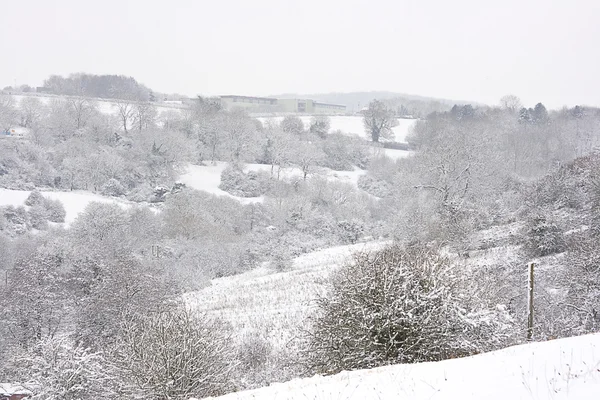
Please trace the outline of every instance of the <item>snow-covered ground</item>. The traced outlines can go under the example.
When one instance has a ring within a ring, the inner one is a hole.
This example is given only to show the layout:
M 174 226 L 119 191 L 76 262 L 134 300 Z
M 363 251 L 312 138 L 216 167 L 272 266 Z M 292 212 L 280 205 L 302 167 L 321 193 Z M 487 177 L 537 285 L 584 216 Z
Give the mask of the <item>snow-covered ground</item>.
M 329 117 L 331 125 L 329 133 L 340 131 L 345 134 L 357 135 L 367 140 L 371 140 L 369 136 L 366 132 L 363 123 L 363 117 L 359 116 L 331 116 Z M 392 129 L 394 134 L 392 140 L 398 142 L 406 142 L 406 137 L 411 131 L 417 120 L 415 119 L 398 119 L 398 125 Z M 277 117 L 258 117 L 257 119 L 263 123 L 267 123 L 269 121 L 273 121 L 278 123 L 285 117 L 279 116 Z M 300 118 L 303 122 L 307 130 L 310 126 L 310 122 L 313 116 L 300 116 Z
M 527 344 L 467 358 L 428 363 L 399 365 L 342 373 L 328 377 L 317 377 L 295 380 L 255 390 L 230 394 L 218 398 L 223 400 L 244 399 L 355 399 L 359 400 L 368 399 L 395 400 L 400 399 L 423 400 L 515 400 L 519 399 L 552 400 L 596 400 L 600 398 L 600 334 L 589 335 L 538 343 Z
M 205 166 L 195 165 L 189 165 L 184 173 L 179 177 L 179 181 L 194 189 L 210 193 L 216 195 L 229 197 L 237 200 L 244 204 L 247 204 L 264 201 L 263 197 L 256 197 L 246 198 L 234 196 L 220 189 L 219 186 L 221 182 L 221 174 L 228 164 L 225 162 L 216 162 L 214 165 L 210 164 Z
M 235 393 L 220 397 L 225 400 L 243 399 L 461 399 L 511 400 L 516 399 L 600 399 L 600 334 L 541 343 L 528 344 L 467 358 L 431 363 L 392 366 L 360 371 L 344 372 L 334 376 L 298 379 L 254 390 Z M 306 319 L 313 307 L 312 301 L 320 294 L 324 293 L 326 279 L 334 269 L 350 259 L 352 253 L 361 250 L 374 250 L 383 247 L 386 242 L 369 242 L 352 245 L 335 247 L 302 255 L 295 259 L 288 271 L 278 272 L 266 265 L 240 275 L 215 279 L 204 289 L 185 295 L 185 300 L 191 308 L 223 319 L 231 324 L 239 341 L 246 335 L 259 336 L 271 344 L 275 352 L 293 347 L 295 336 L 302 328 L 306 328 Z M 493 256 L 498 248 L 479 253 L 475 258 Z
M 193 309 L 219 317 L 229 322 L 236 332 L 237 340 L 245 334 L 257 334 L 266 340 L 278 351 L 286 347 L 298 332 L 309 312 L 311 305 L 317 294 L 323 293 L 325 278 L 338 266 L 349 260 L 353 253 L 363 250 L 373 250 L 383 247 L 386 242 L 368 242 L 352 245 L 338 246 L 302 255 L 294 259 L 289 270 L 278 272 L 265 265 L 243 274 L 211 280 L 211 285 L 201 290 L 186 294 L 185 301 Z
M 61 201 L 66 211 L 65 226 L 71 224 L 76 218 L 87 206 L 91 202 L 115 203 L 123 207 L 129 207 L 131 203 L 115 198 L 102 196 L 87 192 L 81 191 L 65 192 L 55 191 L 42 191 L 42 195 L 47 198 Z M 0 206 L 5 206 L 9 205 L 18 206 L 23 206 L 25 201 L 29 195 L 31 191 L 14 190 L 4 189 L 0 188 Z
M 234 196 L 220 189 L 219 186 L 221 182 L 221 174 L 228 164 L 227 162 L 216 162 L 214 165 L 210 163 L 204 166 L 196 165 L 189 165 L 183 174 L 179 177 L 179 181 L 194 189 L 221 196 L 225 196 L 239 201 L 244 204 L 259 202 L 263 201 L 265 197 L 253 197 L 247 198 Z M 309 179 L 314 176 L 322 176 L 332 182 L 343 182 L 352 184 L 356 186 L 360 176 L 367 172 L 357 168 L 352 171 L 335 171 L 325 168 L 319 168 L 309 175 Z M 296 178 L 302 178 L 302 172 L 300 168 L 296 167 L 288 167 L 280 169 L 279 178 L 283 180 L 290 180 Z M 270 172 L 272 166 L 261 164 L 245 164 L 244 172 L 253 171 L 261 171 Z M 274 172 L 277 173 L 277 166 Z

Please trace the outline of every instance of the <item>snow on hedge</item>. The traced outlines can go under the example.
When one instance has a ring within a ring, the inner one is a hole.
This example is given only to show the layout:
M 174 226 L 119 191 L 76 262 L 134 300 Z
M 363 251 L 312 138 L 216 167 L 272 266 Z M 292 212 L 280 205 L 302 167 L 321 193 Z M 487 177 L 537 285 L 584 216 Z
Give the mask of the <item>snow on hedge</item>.
M 346 372 L 327 377 L 318 376 L 305 379 L 298 379 L 264 388 L 221 396 L 221 400 L 264 399 L 353 399 L 360 400 L 364 399 L 457 400 L 514 400 L 518 399 L 555 400 L 571 399 L 584 400 L 596 400 L 600 398 L 600 333 L 539 343 L 527 344 L 466 358 L 430 363 L 395 365 L 366 370 Z

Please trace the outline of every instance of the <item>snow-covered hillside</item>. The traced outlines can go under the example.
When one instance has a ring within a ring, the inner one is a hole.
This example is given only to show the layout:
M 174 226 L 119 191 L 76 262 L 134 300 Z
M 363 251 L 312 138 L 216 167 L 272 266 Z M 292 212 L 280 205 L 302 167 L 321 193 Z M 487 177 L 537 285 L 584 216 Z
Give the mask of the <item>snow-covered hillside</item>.
M 292 261 L 289 270 L 279 272 L 266 265 L 242 274 L 212 280 L 211 285 L 199 291 L 186 294 L 185 301 L 192 309 L 222 318 L 231 324 L 235 331 L 237 340 L 243 340 L 244 335 L 259 333 L 274 347 L 275 351 L 280 351 L 290 344 L 310 312 L 311 302 L 317 294 L 323 293 L 325 280 L 334 269 L 350 259 L 354 252 L 375 250 L 383 247 L 387 242 L 378 241 L 333 247 L 301 255 Z
M 330 133 L 340 131 L 345 134 L 350 134 L 359 136 L 367 140 L 371 139 L 365 131 L 363 123 L 363 117 L 359 116 L 330 116 Z M 400 142 L 406 142 L 406 137 L 411 131 L 417 120 L 415 119 L 398 119 L 398 125 L 392 129 L 394 134 L 393 141 Z M 269 121 L 279 122 L 285 118 L 280 116 L 278 117 L 258 117 L 257 119 L 263 123 L 267 123 Z M 301 116 L 300 118 L 308 130 L 312 116 Z
M 600 398 L 600 333 L 584 336 L 523 345 L 466 358 L 429 363 L 398 365 L 358 371 L 345 372 L 332 376 L 300 379 L 255 390 L 230 394 L 218 398 L 223 400 L 244 399 L 303 399 L 368 399 L 391 400 L 403 399 L 418 400 L 515 400 L 519 399 L 552 400 L 572 399 L 577 400 L 596 400 Z

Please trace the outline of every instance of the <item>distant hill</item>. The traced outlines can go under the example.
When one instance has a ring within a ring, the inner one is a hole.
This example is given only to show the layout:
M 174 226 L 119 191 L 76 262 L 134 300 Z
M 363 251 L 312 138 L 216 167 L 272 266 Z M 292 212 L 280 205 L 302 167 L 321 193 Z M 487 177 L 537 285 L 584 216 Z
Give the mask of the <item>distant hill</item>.
M 398 112 L 401 114 L 412 114 L 416 116 L 424 116 L 434 111 L 449 111 L 454 104 L 477 104 L 474 102 L 435 98 L 409 94 L 385 91 L 372 91 L 370 92 L 353 92 L 343 93 L 339 92 L 308 94 L 286 93 L 277 95 L 269 96 L 279 98 L 307 98 L 330 103 L 346 105 L 348 111 L 352 113 L 357 112 L 368 105 L 373 99 L 384 100 L 391 107 L 400 109 L 404 105 L 403 112 Z

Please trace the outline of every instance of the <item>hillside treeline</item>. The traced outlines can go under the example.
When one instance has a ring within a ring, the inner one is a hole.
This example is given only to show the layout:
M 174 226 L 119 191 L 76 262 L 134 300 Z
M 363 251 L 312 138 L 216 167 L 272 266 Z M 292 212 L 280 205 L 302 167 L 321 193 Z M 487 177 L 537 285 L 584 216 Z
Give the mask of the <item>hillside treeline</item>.
M 20 124 L 31 132 L 25 140 L 0 140 L 0 184 L 3 188 L 34 190 L 24 206 L 0 208 L 0 269 L 4 278 L 0 309 L 0 381 L 27 381 L 39 398 L 104 398 L 112 396 L 179 399 L 209 396 L 309 374 L 464 356 L 524 342 L 527 304 L 525 265 L 537 263 L 535 340 L 599 331 L 598 233 L 600 114 L 596 108 L 578 107 L 549 111 L 541 103 L 527 109 L 512 99 L 493 109 L 460 104 L 448 111 L 432 113 L 418 123 L 409 139 L 414 154 L 396 161 L 386 157 L 379 145 L 328 131 L 327 118 L 315 118 L 307 129 L 297 117 L 288 117 L 277 124 L 261 124 L 239 110 L 229 112 L 201 98 L 188 110 L 157 111 L 149 102 L 117 101 L 112 115 L 100 113 L 94 102 L 84 98 L 63 98 L 46 105 L 32 98 L 17 106 L 5 97 L 0 104 L 0 118 L 4 125 Z M 325 281 L 326 290 L 307 306 L 309 317 L 282 348 L 267 340 L 268 328 L 248 337 L 210 315 L 192 313 L 183 302 L 184 294 L 209 284 L 212 278 L 240 273 L 261 264 L 277 272 L 293 269 L 293 258 L 305 252 L 377 238 L 396 242 L 381 252 L 359 254 Z M 264 197 L 263 202 L 244 204 L 237 200 L 196 191 L 176 181 L 188 164 L 210 164 L 227 161 L 221 180 L 221 189 L 239 197 Z M 66 229 L 61 223 L 65 212 L 57 203 L 44 200 L 45 190 L 85 190 L 130 201 L 127 206 L 93 203 Z M 328 180 L 322 170 L 348 171 L 355 167 L 365 170 L 357 185 Z M 263 164 L 261 171 L 247 171 L 246 163 Z M 287 179 L 282 172 L 293 167 L 300 173 Z

